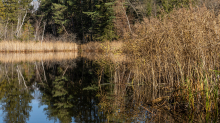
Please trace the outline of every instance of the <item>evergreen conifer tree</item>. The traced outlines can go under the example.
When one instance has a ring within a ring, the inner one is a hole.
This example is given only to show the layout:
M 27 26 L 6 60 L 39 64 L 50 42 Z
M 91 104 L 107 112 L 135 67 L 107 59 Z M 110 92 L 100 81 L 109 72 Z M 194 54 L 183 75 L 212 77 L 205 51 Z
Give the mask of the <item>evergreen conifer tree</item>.
M 117 38 L 117 36 L 114 30 L 114 25 L 113 21 L 115 17 L 114 14 L 113 8 L 112 8 L 114 4 L 114 1 L 109 1 L 111 0 L 104 2 L 97 2 L 95 6 L 95 10 L 90 12 L 85 12 L 83 13 L 91 17 L 92 23 L 91 27 L 89 29 L 90 31 L 91 29 L 94 34 L 94 39 L 99 40 L 103 40 L 107 39 L 108 40 L 112 40 Z
M 38 15 L 44 14 L 44 20 L 47 20 L 46 32 L 54 34 L 56 36 L 67 33 L 77 33 L 78 37 L 83 40 L 84 40 L 86 36 L 90 35 L 91 36 L 90 40 L 102 40 L 106 39 L 111 40 L 117 38 L 116 34 L 114 32 L 114 24 L 113 26 L 114 12 L 112 7 L 114 4 L 114 0 L 108 0 L 104 1 L 96 0 L 80 0 L 82 1 L 76 0 L 42 0 L 41 3 L 40 7 L 38 10 Z

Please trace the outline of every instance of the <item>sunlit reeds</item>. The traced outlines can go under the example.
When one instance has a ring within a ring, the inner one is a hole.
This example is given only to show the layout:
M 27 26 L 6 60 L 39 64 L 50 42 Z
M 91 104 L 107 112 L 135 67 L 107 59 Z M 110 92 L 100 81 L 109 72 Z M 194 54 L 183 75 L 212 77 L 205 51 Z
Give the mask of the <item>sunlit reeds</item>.
M 43 53 L 39 52 L 37 53 L 0 53 L 0 62 L 19 62 L 23 61 L 23 62 L 27 61 L 31 62 L 38 61 L 56 61 L 63 60 L 74 59 L 78 57 L 78 53 L 76 52 L 51 52 Z
M 64 42 L 39 42 L 31 41 L 27 42 L 11 41 L 1 41 L 0 44 L 0 52 L 51 52 L 68 51 L 77 51 L 77 45 L 76 43 Z

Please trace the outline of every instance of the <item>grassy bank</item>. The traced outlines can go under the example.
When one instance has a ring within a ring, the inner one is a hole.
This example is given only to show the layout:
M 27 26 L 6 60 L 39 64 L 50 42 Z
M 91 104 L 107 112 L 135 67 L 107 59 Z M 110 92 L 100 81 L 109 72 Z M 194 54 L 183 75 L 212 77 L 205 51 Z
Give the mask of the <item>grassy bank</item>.
M 62 42 L 38 42 L 32 41 L 28 42 L 10 41 L 1 41 L 0 44 L 0 52 L 27 52 L 25 53 L 32 52 L 60 52 L 75 51 L 79 50 L 76 48 L 78 47 L 76 43 Z
M 14 41 L 1 41 L 0 44 L 0 52 L 8 53 L 9 52 L 21 52 L 25 53 L 36 52 L 65 52 L 76 51 L 80 50 L 80 51 L 88 53 L 89 52 L 97 52 L 95 53 L 102 52 L 121 52 L 123 44 L 123 42 L 122 41 L 118 41 L 108 42 L 109 41 L 103 42 L 89 42 L 84 44 L 78 45 L 77 43 L 63 42 L 55 41 L 57 42 L 38 42 L 32 41 L 28 42 Z

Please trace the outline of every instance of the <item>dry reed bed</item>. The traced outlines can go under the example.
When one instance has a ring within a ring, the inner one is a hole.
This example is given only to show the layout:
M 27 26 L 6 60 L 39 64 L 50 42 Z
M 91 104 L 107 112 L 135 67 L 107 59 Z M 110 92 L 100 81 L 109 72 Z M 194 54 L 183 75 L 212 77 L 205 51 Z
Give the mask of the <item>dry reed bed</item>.
M 104 54 L 92 52 L 82 52 L 80 55 L 80 57 L 86 58 L 90 60 L 98 61 L 103 60 L 110 61 L 114 63 L 128 62 L 128 59 L 125 54 L 120 54 L 106 53 Z
M 0 53 L 0 62 L 19 62 L 23 61 L 23 62 L 27 61 L 31 62 L 36 61 L 42 61 L 40 60 L 47 61 L 56 61 L 65 60 L 74 59 L 78 57 L 78 53 L 76 52 L 49 52 L 45 53 Z
M 0 44 L 0 52 L 50 52 L 67 51 L 77 51 L 77 45 L 76 43 L 62 42 L 37 42 L 33 41 L 27 42 L 11 41 L 1 41 Z
M 219 78 L 220 72 L 218 71 L 220 67 L 219 61 L 220 51 L 220 15 L 216 16 L 214 12 L 204 7 L 200 8 L 195 8 L 174 10 L 173 12 L 159 19 L 157 18 L 144 19 L 144 22 L 134 26 L 134 32 L 137 36 L 134 38 L 127 41 L 123 51 L 131 54 L 134 59 L 133 71 L 135 74 L 135 78 L 136 82 L 140 83 L 144 81 L 153 83 L 153 87 L 155 88 L 162 83 L 167 84 L 174 88 L 178 86 L 182 88 L 172 96 L 176 96 L 175 101 L 182 101 L 180 100 L 188 101 L 189 105 L 188 106 L 194 109 L 194 105 L 200 101 L 205 110 L 209 111 L 214 108 L 216 109 L 217 102 L 219 91 Z

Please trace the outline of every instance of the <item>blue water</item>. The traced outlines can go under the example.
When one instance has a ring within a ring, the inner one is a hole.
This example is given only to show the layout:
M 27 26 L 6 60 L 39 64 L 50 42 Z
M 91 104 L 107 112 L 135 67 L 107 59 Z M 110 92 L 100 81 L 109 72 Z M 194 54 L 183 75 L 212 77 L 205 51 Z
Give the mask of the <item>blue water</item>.
M 103 72 L 103 76 L 100 77 L 99 73 L 103 71 L 103 66 L 97 62 L 87 61 L 83 58 L 81 59 L 58 62 L 44 62 L 44 68 L 41 62 L 27 63 L 11 63 L 0 65 L 0 123 L 73 123 L 77 122 L 82 123 L 92 123 L 115 122 L 145 122 L 149 117 L 147 116 L 149 112 L 135 104 L 136 101 L 133 101 L 133 92 L 130 87 L 124 88 L 126 86 L 111 84 L 112 76 L 110 71 L 106 68 L 107 72 Z M 21 71 L 20 75 L 16 70 L 16 67 Z M 124 78 L 127 83 L 127 79 L 124 75 L 120 78 Z M 112 92 L 120 93 L 116 95 Z M 119 103 L 115 104 L 115 99 Z M 3 75 L 8 72 L 7 76 Z M 97 83 L 101 82 L 100 85 Z M 144 88 L 143 88 L 145 90 L 149 90 Z M 124 90 L 126 91 L 119 91 Z
M 53 120 L 49 120 L 45 114 L 44 110 L 42 110 L 48 106 L 42 105 L 44 106 L 41 106 L 39 105 L 40 101 L 39 103 L 38 99 L 34 98 L 36 99 L 33 99 L 31 103 L 32 109 L 32 111 L 30 113 L 30 117 L 28 122 L 33 123 L 59 123 Z
M 40 91 L 36 90 L 35 91 L 32 95 L 34 98 L 35 99 L 32 99 L 30 104 L 28 105 L 32 106 L 32 112 L 31 110 L 29 120 L 26 121 L 26 123 L 59 123 L 59 122 L 58 118 L 57 120 L 51 119 L 50 120 L 48 119 L 46 114 L 45 113 L 44 108 L 48 108 L 47 107 L 46 105 L 40 105 L 39 99 L 38 99 L 40 95 Z M 0 123 L 4 123 L 4 122 L 5 112 L 4 114 L 1 108 L 0 113 Z

